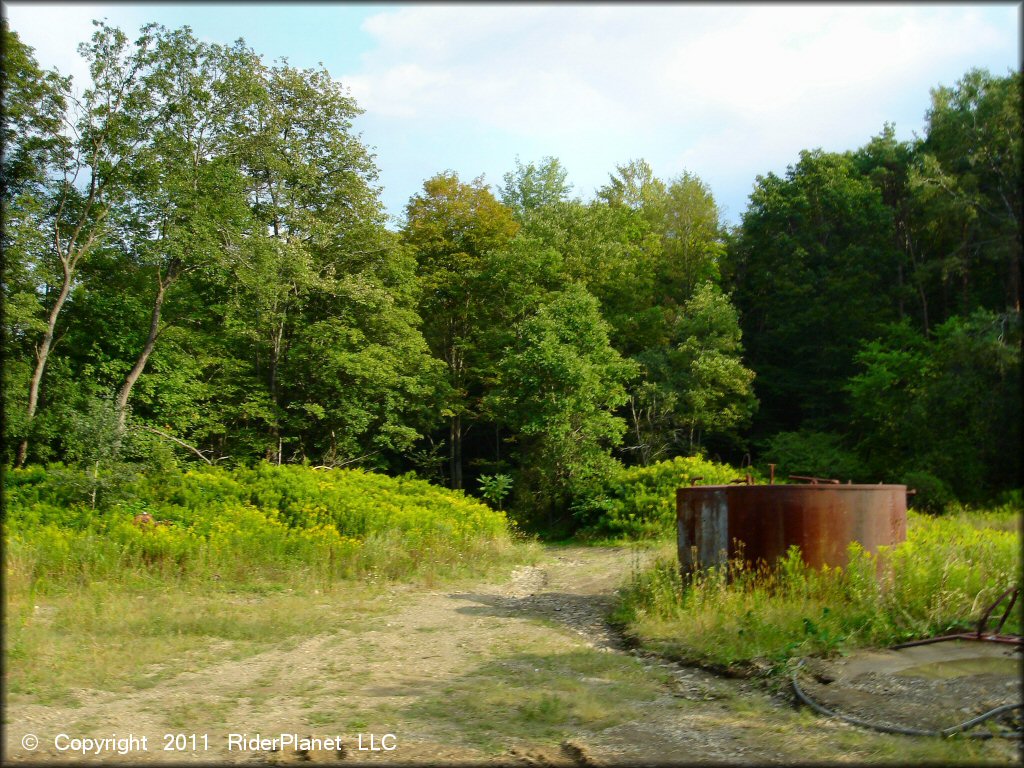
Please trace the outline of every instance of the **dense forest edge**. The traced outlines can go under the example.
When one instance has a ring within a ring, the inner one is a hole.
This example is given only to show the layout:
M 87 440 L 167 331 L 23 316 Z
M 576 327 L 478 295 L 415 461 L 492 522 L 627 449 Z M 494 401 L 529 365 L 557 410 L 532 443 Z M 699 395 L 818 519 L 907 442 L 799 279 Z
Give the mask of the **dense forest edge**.
M 401 225 L 392 230 L 380 200 L 373 154 L 352 127 L 360 107 L 327 71 L 266 62 L 242 41 L 222 46 L 201 41 L 189 30 L 146 25 L 135 38 L 101 21 L 81 49 L 92 79 L 82 84 L 43 68 L 5 22 L 3 29 L 3 436 L 8 533 L 51 531 L 65 554 L 77 535 L 114 537 L 123 556 L 173 563 L 250 545 L 277 523 L 292 531 L 275 545 L 325 567 L 321 556 L 391 534 L 419 553 L 459 540 L 456 559 L 507 536 L 504 520 L 549 537 L 638 538 L 663 536 L 671 520 L 671 490 L 684 481 L 727 482 L 742 472 L 796 474 L 913 486 L 917 508 L 936 513 L 954 504 L 1021 504 L 1021 75 L 970 70 L 955 85 L 935 87 L 923 136 L 899 142 L 891 124 L 851 152 L 804 151 L 784 175 L 759 175 L 738 226 L 725 226 L 708 185 L 691 173 L 661 180 L 643 159 L 619 165 L 590 200 L 575 196 L 558 159 L 519 160 L 496 187 L 443 170 L 410 199 Z M 138 515 L 172 521 L 159 536 L 139 537 Z M 317 501 L 303 511 L 288 505 L 291 486 Z M 393 534 L 374 527 L 377 514 L 396 521 Z M 337 569 L 364 567 L 343 557 Z

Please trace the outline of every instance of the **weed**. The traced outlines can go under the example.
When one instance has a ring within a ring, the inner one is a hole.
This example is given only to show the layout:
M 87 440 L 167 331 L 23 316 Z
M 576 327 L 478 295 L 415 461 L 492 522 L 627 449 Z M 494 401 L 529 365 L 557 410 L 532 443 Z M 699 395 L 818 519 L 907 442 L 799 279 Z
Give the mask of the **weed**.
M 267 581 L 314 581 L 324 589 L 340 579 L 422 580 L 428 584 L 462 574 L 476 574 L 516 558 L 506 515 L 463 495 L 412 478 L 392 478 L 359 470 L 316 471 L 306 467 L 263 465 L 250 469 L 207 469 L 134 478 L 117 500 L 98 510 L 68 497 L 62 479 L 72 470 L 64 467 L 13 469 L 5 473 L 7 516 L 5 521 L 7 573 L 14 582 L 27 581 L 27 588 L 45 590 L 98 581 L 197 580 L 246 584 L 256 573 Z
M 1021 579 L 1020 539 L 1009 513 L 971 513 L 963 511 L 942 518 L 908 513 L 908 541 L 872 555 L 853 543 L 846 568 L 809 569 L 794 548 L 772 568 L 744 569 L 740 561 L 698 573 L 682 584 L 674 552 L 668 545 L 652 567 L 633 572 L 614 617 L 644 644 L 668 655 L 719 667 L 742 666 L 764 659 L 779 669 L 789 658 L 810 654 L 831 655 L 856 647 L 887 645 L 909 639 L 967 628 L 996 596 Z M 1019 606 L 1003 631 L 1020 632 L 1022 613 Z

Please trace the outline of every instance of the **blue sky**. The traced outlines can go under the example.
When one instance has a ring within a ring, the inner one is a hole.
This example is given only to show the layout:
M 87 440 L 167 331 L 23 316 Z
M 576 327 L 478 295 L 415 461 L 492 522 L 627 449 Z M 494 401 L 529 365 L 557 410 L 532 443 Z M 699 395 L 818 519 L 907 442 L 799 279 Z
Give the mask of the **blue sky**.
M 842 4 L 480 4 L 190 3 L 88 3 L 4 2 L 4 15 L 44 66 L 54 66 L 82 83 L 85 73 L 74 48 L 91 34 L 91 18 L 103 18 L 131 32 L 150 20 L 172 27 L 188 24 L 204 39 L 226 43 L 241 37 L 268 60 L 285 57 L 296 67 L 323 65 L 348 88 L 366 111 L 355 124 L 377 156 L 384 205 L 396 219 L 426 178 L 449 168 L 466 180 L 482 175 L 495 186 L 519 157 L 525 162 L 555 155 L 568 170 L 574 193 L 588 200 L 618 164 L 644 157 L 662 179 L 693 171 L 710 186 L 727 222 L 737 223 L 758 174 L 783 173 L 803 149 L 845 150 L 859 147 L 891 121 L 900 139 L 923 133 L 930 87 L 952 84 L 972 66 L 1002 74 L 1020 65 L 1019 4 L 854 5 Z

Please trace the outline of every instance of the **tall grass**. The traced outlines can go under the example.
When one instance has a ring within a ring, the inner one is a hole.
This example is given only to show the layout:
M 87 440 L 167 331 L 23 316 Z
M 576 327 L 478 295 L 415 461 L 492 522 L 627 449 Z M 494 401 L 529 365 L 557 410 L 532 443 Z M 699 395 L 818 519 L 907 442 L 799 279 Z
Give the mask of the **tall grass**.
M 623 593 L 616 617 L 641 643 L 667 655 L 719 667 L 775 666 L 795 656 L 833 653 L 860 646 L 883 646 L 914 638 L 973 628 L 982 610 L 1007 588 L 1021 584 L 1020 532 L 1011 522 L 1020 518 L 1011 511 L 975 515 L 964 511 L 940 518 L 908 513 L 908 541 L 873 555 L 854 544 L 849 548 L 849 564 L 844 568 L 813 569 L 806 566 L 795 548 L 774 566 L 746 570 L 738 560 L 720 568 L 698 572 L 683 586 L 674 554 L 660 557 L 652 567 L 635 573 Z M 1003 631 L 1019 632 L 1024 624 L 1019 604 Z
M 459 493 L 441 489 L 414 478 L 392 478 L 358 470 L 316 471 L 306 467 L 262 465 L 252 469 L 225 470 L 216 468 L 138 477 L 119 489 L 118 497 L 97 508 L 76 492 L 74 472 L 63 467 L 11 470 L 6 473 L 6 569 L 15 583 L 28 582 L 36 589 L 94 581 L 193 579 L 241 583 L 255 579 L 326 583 L 347 578 L 432 579 L 478 571 L 513 558 L 511 526 L 504 514 Z

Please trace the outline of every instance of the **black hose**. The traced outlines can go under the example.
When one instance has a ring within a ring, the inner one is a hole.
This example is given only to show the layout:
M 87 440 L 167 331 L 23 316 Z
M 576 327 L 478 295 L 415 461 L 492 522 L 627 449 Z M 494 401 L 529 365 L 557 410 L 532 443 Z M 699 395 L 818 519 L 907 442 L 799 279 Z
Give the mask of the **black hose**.
M 791 676 L 792 685 L 799 700 L 820 714 L 838 719 L 854 725 L 885 733 L 916 736 L 947 737 L 963 732 L 1000 714 L 1024 707 L 1022 703 L 1002 705 L 960 724 L 940 730 L 928 730 L 897 726 L 891 726 L 873 723 L 833 711 L 816 702 L 801 689 L 797 680 L 797 675 L 804 662 L 801 658 Z M 1001 738 L 1022 739 L 1021 731 L 998 731 L 994 732 L 967 733 L 963 735 L 969 738 L 988 739 L 997 736 Z

